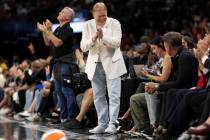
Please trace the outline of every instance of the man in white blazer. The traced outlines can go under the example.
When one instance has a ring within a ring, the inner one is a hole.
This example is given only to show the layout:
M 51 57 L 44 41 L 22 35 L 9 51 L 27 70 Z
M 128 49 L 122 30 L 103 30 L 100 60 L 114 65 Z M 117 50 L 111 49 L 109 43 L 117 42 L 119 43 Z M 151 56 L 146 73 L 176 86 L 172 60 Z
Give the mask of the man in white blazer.
M 120 105 L 121 85 L 121 76 L 127 72 L 122 54 L 120 50 L 120 46 L 122 34 L 121 29 L 121 25 L 118 20 L 111 18 L 107 17 L 107 9 L 104 3 L 98 2 L 93 7 L 93 15 L 94 19 L 88 21 L 84 24 L 84 28 L 82 33 L 81 48 L 83 52 L 89 51 L 86 67 L 86 72 L 88 77 L 91 81 L 94 95 L 94 102 L 97 113 L 98 121 L 98 125 L 88 132 L 92 133 L 117 133 L 117 120 L 119 112 Z M 108 91 L 109 103 L 109 108 L 106 98 L 106 91 Z

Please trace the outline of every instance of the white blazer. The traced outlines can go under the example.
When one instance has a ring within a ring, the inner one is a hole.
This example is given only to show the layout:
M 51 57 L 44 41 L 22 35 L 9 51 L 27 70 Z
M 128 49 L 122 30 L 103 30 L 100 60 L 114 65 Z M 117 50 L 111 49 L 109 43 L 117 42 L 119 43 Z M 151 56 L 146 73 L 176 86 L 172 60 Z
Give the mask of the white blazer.
M 101 39 L 96 39 L 98 40 L 94 43 L 93 44 L 92 37 L 93 35 L 96 31 L 96 27 L 95 20 L 93 19 L 85 22 L 84 25 L 83 31 L 82 33 L 81 48 L 83 52 L 89 51 L 88 57 L 87 60 L 85 72 L 87 73 L 89 79 L 92 80 L 94 75 L 96 66 L 96 62 L 100 59 L 102 63 L 106 76 L 109 79 L 114 79 L 119 77 L 127 72 L 122 54 L 120 50 L 120 46 L 122 34 L 121 29 L 121 25 L 118 20 L 111 18 L 108 17 L 105 24 L 102 29 L 103 31 L 103 38 Z

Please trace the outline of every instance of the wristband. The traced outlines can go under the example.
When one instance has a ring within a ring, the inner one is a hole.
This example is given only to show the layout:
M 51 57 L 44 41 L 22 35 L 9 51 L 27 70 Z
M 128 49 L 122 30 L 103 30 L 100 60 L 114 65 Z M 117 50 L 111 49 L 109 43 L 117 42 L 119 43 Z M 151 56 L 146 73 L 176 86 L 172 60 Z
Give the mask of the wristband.
M 151 76 L 148 75 L 147 78 L 152 81 L 153 80 Z

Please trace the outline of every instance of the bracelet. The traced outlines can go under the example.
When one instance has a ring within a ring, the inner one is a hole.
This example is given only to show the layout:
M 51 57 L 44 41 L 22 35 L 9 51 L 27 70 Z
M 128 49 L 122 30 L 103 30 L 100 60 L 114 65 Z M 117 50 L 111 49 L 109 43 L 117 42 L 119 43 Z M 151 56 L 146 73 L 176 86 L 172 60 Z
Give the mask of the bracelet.
M 152 81 L 153 80 L 151 76 L 148 75 L 147 78 Z

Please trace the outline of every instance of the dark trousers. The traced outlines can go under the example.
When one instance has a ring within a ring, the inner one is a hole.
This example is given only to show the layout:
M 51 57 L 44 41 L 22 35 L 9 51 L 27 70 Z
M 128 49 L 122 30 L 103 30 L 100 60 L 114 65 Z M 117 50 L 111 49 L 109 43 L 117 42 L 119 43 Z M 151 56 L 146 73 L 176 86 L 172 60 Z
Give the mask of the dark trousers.
M 69 75 L 74 72 L 74 67 L 76 66 L 72 64 L 62 63 L 57 62 L 54 66 L 53 70 L 54 72 L 55 79 L 54 83 L 55 87 L 55 92 L 57 93 L 60 100 L 60 106 L 61 110 L 60 117 L 61 120 L 64 119 L 70 120 L 77 116 L 78 108 L 75 95 L 73 90 L 71 87 L 65 86 L 63 80 L 65 75 Z
M 202 112 L 203 102 L 205 101 L 207 94 L 210 90 L 208 89 L 203 89 L 201 90 L 195 90 L 187 92 L 183 97 L 180 102 L 177 106 L 173 113 L 168 120 L 168 121 L 170 124 L 167 133 L 173 136 L 178 136 L 181 132 L 189 127 L 189 123 L 194 119 L 197 119 L 201 113 Z
M 207 95 L 207 97 L 203 104 L 204 104 L 203 111 L 200 118 L 199 124 L 201 124 L 205 122 L 209 116 L 210 112 L 210 92 L 208 92 Z
M 54 106 L 53 92 L 49 92 L 51 93 L 46 97 L 42 97 L 42 99 L 39 107 L 37 112 L 44 116 L 48 116 L 51 114 L 49 114 L 52 108 L 53 110 Z
M 165 103 L 165 108 L 164 106 L 165 110 L 164 115 L 160 116 L 163 117 L 162 119 L 165 125 L 167 126 L 168 122 L 168 119 L 171 117 L 179 103 L 180 103 L 183 97 L 186 93 L 194 92 L 196 92 L 194 91 L 198 89 L 193 90 L 189 89 L 172 89 L 168 90 L 166 94 L 163 96 L 167 96 L 164 98 L 166 98 Z

